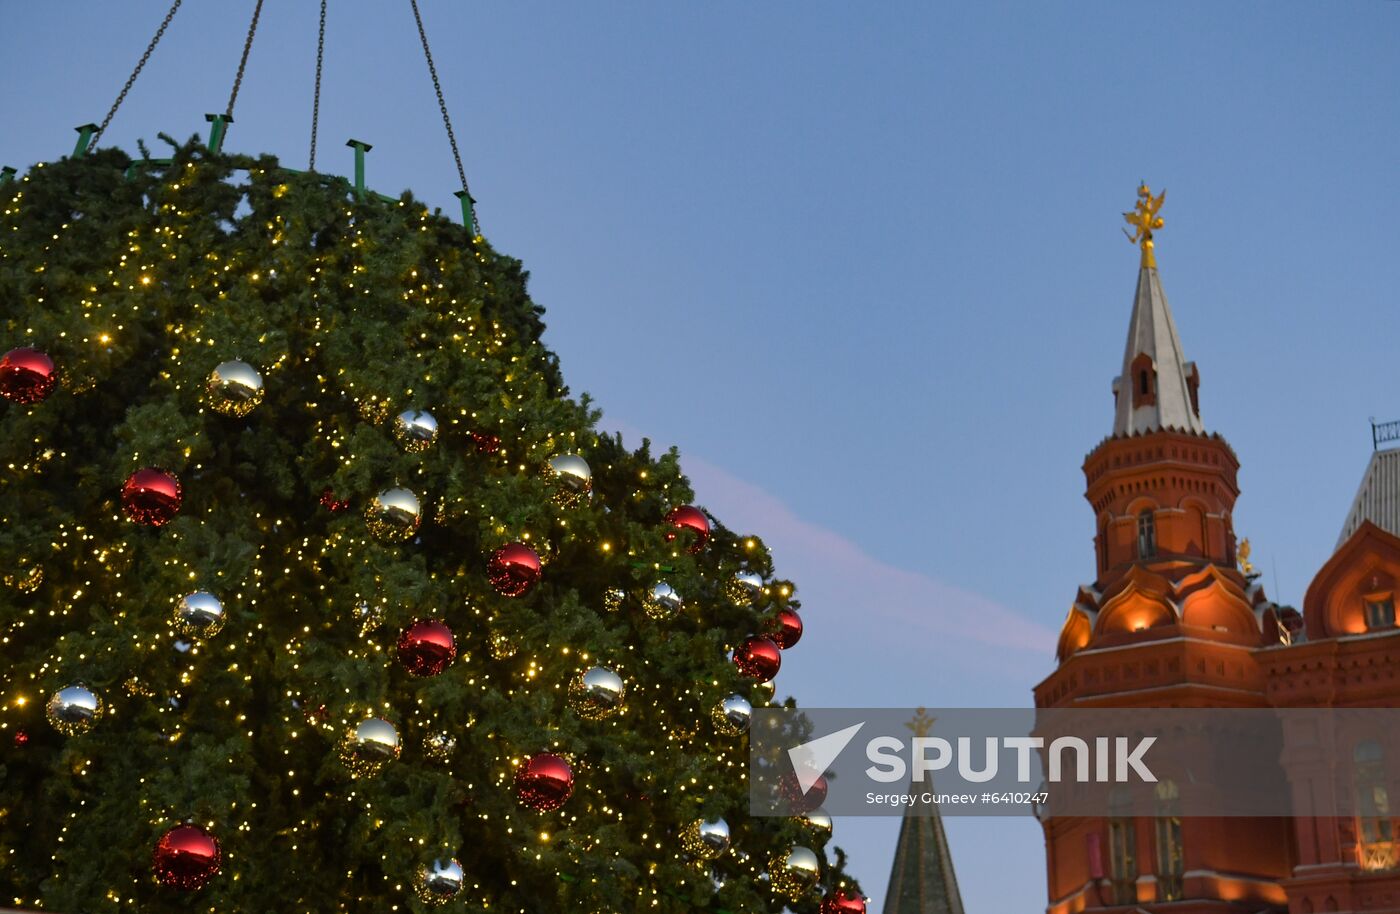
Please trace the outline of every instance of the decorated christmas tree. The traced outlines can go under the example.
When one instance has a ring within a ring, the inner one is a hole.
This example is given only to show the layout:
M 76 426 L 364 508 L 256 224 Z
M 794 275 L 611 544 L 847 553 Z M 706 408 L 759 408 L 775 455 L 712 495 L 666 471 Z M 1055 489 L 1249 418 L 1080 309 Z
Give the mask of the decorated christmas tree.
M 343 179 L 287 170 L 274 159 L 227 154 L 194 138 L 160 159 L 92 148 L 0 184 L 0 449 L 1 642 L 6 673 L 0 717 L 0 903 L 58 912 L 463 910 L 519 912 L 864 911 L 820 810 L 788 818 L 749 817 L 747 727 L 751 706 L 769 702 L 782 654 L 802 633 L 792 583 L 776 577 L 762 540 L 734 534 L 697 507 L 674 450 L 658 455 L 601 432 L 587 397 L 570 398 L 520 264 L 409 196 L 387 200 Z

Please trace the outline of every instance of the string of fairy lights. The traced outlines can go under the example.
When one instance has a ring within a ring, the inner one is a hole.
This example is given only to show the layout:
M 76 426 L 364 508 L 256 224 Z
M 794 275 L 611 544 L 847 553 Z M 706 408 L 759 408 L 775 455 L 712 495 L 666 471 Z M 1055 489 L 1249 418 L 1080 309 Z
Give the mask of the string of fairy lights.
M 626 454 L 592 430 L 596 415 L 553 389 L 543 347 L 493 305 L 517 293 L 486 244 L 408 200 L 328 206 L 341 190 L 255 163 L 238 191 L 253 207 L 217 246 L 191 251 L 224 216 L 208 207 L 213 184 L 228 186 L 234 163 L 183 151 L 172 165 L 136 169 L 146 198 L 109 265 L 95 270 L 75 300 L 33 295 L 47 310 L 18 331 L 0 366 L 6 421 L 34 431 L 28 457 L 9 462 L 7 483 L 42 487 L 72 459 L 76 439 L 45 423 L 44 410 L 80 416 L 84 398 L 121 383 L 137 398 L 110 430 L 124 473 L 92 492 L 56 493 L 44 550 L 16 558 L 4 580 L 18 610 L 1 620 L 0 645 L 43 655 L 9 678 L 0 724 L 19 748 L 30 745 L 37 706 L 65 741 L 57 749 L 73 779 L 91 778 L 103 760 L 86 755 L 85 740 L 154 718 L 159 728 L 138 750 L 165 766 L 140 780 L 138 805 L 153 842 L 149 874 L 109 887 L 112 905 L 136 906 L 152 878 L 166 891 L 195 893 L 251 879 L 247 860 L 265 822 L 294 808 L 277 838 L 290 854 L 321 853 L 319 803 L 343 802 L 378 860 L 377 880 L 349 860 L 334 909 L 354 911 L 373 895 L 490 910 L 528 910 L 458 848 L 396 823 L 381 783 L 403 765 L 424 779 L 446 778 L 463 808 L 429 811 L 511 844 L 521 860 L 552 867 L 563 890 L 614 899 L 612 859 L 638 867 L 633 900 L 644 909 L 687 903 L 702 884 L 721 910 L 725 883 L 740 878 L 782 903 L 819 905 L 824 914 L 864 914 L 865 901 L 848 882 L 827 878 L 831 820 L 820 811 L 821 782 L 789 823 L 752 821 L 734 803 L 747 779 L 746 731 L 753 705 L 772 699 L 771 681 L 804 629 L 791 586 L 761 571 L 771 564 L 759 540 L 735 538 L 690 504 L 673 460 Z M 190 756 L 234 770 L 248 757 L 273 770 L 286 795 L 262 797 L 237 784 L 218 805 L 169 788 Z M 35 171 L 6 196 L 0 214 L 0 262 L 22 264 L 38 286 L 76 224 L 67 222 L 37 251 L 10 247 Z M 300 467 L 265 465 L 269 491 L 251 491 L 228 450 L 242 437 Z M 66 848 L 94 810 L 84 799 L 59 827 L 48 880 L 63 883 Z M 141 385 L 128 378 L 134 347 L 159 346 Z M 298 222 L 303 207 L 337 222 L 343 239 Z M 433 256 L 384 268 L 407 239 Z M 591 597 L 569 578 L 578 570 L 611 582 Z M 455 554 L 429 549 L 456 535 L 468 546 Z M 405 381 L 388 392 L 383 361 Z M 452 389 L 476 389 L 476 399 L 444 399 Z M 638 519 L 669 502 L 650 530 Z M 151 588 L 173 588 L 153 612 Z M 419 863 L 407 871 L 398 864 L 405 847 Z M 478 799 L 509 795 L 516 810 Z M 672 828 L 669 810 L 693 811 Z M 688 681 L 662 671 L 696 670 Z

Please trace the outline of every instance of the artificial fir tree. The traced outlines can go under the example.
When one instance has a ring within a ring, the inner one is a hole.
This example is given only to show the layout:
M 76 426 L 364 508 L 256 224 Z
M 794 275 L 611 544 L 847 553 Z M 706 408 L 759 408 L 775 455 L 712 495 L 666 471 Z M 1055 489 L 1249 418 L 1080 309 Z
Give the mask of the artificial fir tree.
M 523 912 L 815 911 L 824 897 L 861 911 L 824 817 L 748 817 L 746 706 L 766 702 L 778 653 L 764 632 L 788 647 L 802 631 L 790 583 L 776 579 L 761 540 L 735 535 L 695 508 L 675 451 L 657 456 L 599 432 L 587 398 L 570 399 L 519 264 L 415 201 L 358 194 L 342 179 L 286 171 L 274 160 L 211 153 L 191 140 L 165 164 L 107 149 L 49 164 L 0 186 L 0 305 L 7 362 L 0 368 L 1 641 L 6 672 L 0 721 L 0 902 L 58 912 L 453 910 Z

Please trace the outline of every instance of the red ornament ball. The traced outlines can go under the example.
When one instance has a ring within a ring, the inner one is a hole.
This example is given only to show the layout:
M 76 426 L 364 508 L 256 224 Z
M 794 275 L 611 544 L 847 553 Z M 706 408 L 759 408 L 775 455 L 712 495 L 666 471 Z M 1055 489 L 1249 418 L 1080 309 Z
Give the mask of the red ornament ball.
M 828 786 L 826 778 L 820 775 L 812 782 L 807 791 L 803 792 L 800 782 L 794 772 L 789 771 L 779 779 L 779 788 L 782 796 L 792 814 L 798 815 L 813 811 L 819 808 L 827 798 Z
M 514 788 L 518 801 L 523 805 L 540 812 L 547 812 L 560 808 L 571 796 L 573 788 L 573 772 L 565 760 L 551 753 L 539 753 L 531 758 L 517 770 L 514 782 Z
M 682 531 L 688 531 L 693 535 L 688 551 L 692 553 L 699 553 L 708 542 L 711 532 L 709 520 L 698 508 L 688 505 L 674 507 L 666 516 L 666 521 L 674 528 L 666 533 L 666 540 L 670 542 L 675 541 Z
M 784 608 L 779 612 L 770 627 L 769 636 L 782 650 L 787 650 L 799 642 L 804 630 L 803 623 L 799 615 L 793 610 Z
M 398 658 L 410 675 L 422 677 L 435 676 L 442 672 L 456 658 L 456 648 L 453 633 L 445 624 L 436 620 L 419 620 L 404 629 L 398 642 Z
M 32 348 L 24 347 L 11 350 L 0 359 L 0 395 L 13 402 L 24 404 L 40 402 L 51 394 L 57 383 L 57 376 L 54 364 L 46 353 Z
M 21 748 L 28 744 L 30 737 L 29 733 L 26 730 L 20 729 L 14 735 L 13 740 L 16 747 Z
M 122 488 L 122 501 L 124 510 L 128 518 L 138 523 L 158 527 L 171 520 L 180 508 L 182 500 L 182 487 L 178 479 L 172 474 L 158 468 L 143 468 L 130 475 Z
M 820 908 L 820 914 L 866 914 L 866 902 L 863 896 L 847 894 L 843 889 L 830 891 L 823 899 Z
M 153 853 L 152 867 L 157 879 L 164 885 L 189 891 L 201 889 L 220 870 L 221 852 L 219 843 L 209 832 L 199 826 L 186 824 L 174 827 L 161 837 Z
M 329 488 L 325 488 L 322 492 L 319 501 L 322 506 L 332 513 L 338 513 L 349 508 L 351 503 L 347 500 L 341 500 L 337 499 L 333 490 Z
M 761 682 L 768 682 L 775 677 L 781 667 L 781 650 L 770 638 L 759 636 L 751 636 L 733 653 L 733 663 L 743 675 Z
M 527 593 L 541 578 L 541 561 L 535 551 L 522 543 L 512 543 L 501 547 L 494 552 L 489 561 L 487 571 L 490 582 L 497 592 L 507 597 L 520 597 Z
M 493 434 L 473 431 L 469 433 L 477 452 L 483 454 L 494 454 L 499 451 L 501 444 L 501 439 L 497 436 Z

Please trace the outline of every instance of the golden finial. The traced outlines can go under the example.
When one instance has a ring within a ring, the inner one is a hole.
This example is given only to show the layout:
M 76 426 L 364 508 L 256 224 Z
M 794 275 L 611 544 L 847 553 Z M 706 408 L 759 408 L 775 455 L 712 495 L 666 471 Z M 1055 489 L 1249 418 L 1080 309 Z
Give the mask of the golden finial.
M 1139 187 L 1137 192 L 1138 198 L 1134 210 L 1123 214 L 1126 222 L 1135 228 L 1131 234 L 1125 228 L 1124 233 L 1132 243 L 1138 244 L 1141 249 L 1141 266 L 1156 269 L 1156 264 L 1154 252 L 1153 231 L 1163 227 L 1165 221 L 1157 215 L 1165 197 L 1165 190 L 1154 198 L 1147 184 L 1143 182 Z
M 1249 560 L 1251 554 L 1252 548 L 1250 541 L 1246 536 L 1238 545 L 1236 552 L 1239 570 L 1247 577 L 1254 574 L 1255 568 Z
M 920 706 L 916 711 L 915 717 L 904 725 L 909 729 L 918 737 L 926 737 L 931 730 L 936 718 L 928 714 L 926 708 Z

